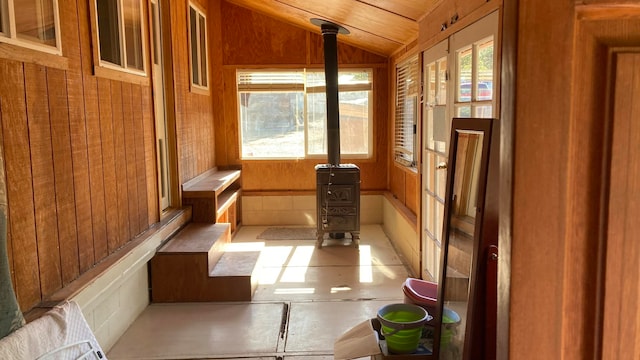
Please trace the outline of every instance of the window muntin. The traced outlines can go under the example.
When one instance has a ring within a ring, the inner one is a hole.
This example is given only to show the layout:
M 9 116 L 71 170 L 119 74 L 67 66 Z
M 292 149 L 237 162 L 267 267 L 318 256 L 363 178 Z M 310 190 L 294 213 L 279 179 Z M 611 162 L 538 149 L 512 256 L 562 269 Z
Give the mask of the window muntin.
M 0 2 L 0 42 L 4 42 L 20 46 L 51 53 L 61 55 L 61 46 L 58 4 L 58 0 L 6 0 Z
M 238 71 L 238 82 L 241 154 L 243 159 L 256 159 L 319 158 L 327 155 L 326 120 L 326 93 L 324 75 L 323 71 L 309 70 L 298 71 Z M 371 156 L 372 148 L 372 113 L 370 109 L 372 100 L 371 70 L 347 70 L 339 72 L 340 145 L 342 155 L 351 158 L 367 158 Z
M 414 168 L 416 165 L 416 145 L 417 141 L 416 136 L 418 109 L 418 96 L 420 88 L 419 83 L 419 67 L 418 54 L 396 66 L 396 92 L 395 115 L 395 134 L 394 153 L 395 161 L 401 165 Z
M 204 89 L 208 89 L 208 63 L 207 40 L 206 17 L 203 12 L 190 3 L 189 14 L 189 38 L 191 78 L 191 83 L 193 87 Z
M 96 0 L 96 17 L 98 34 L 99 54 L 99 65 L 105 67 L 125 70 L 135 73 L 145 73 L 145 56 L 143 36 L 142 6 L 140 0 Z

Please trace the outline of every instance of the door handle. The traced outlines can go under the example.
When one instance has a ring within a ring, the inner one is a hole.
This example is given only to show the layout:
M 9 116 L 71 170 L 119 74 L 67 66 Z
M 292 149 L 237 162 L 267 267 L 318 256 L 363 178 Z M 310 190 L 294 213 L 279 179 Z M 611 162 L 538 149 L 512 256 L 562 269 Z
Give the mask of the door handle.
M 490 260 L 497 261 L 499 257 L 498 252 L 498 247 L 494 245 L 490 245 L 488 249 L 488 259 Z

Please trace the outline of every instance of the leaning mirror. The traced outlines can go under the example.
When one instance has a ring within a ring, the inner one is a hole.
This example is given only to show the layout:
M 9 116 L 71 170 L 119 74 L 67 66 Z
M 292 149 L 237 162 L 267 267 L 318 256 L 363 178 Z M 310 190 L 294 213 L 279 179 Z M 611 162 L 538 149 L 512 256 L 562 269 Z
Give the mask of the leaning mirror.
M 435 328 L 439 359 L 471 359 L 473 354 L 478 354 L 479 349 L 474 349 L 474 342 L 471 338 L 475 328 L 474 315 L 477 287 L 482 285 L 478 283 L 482 276 L 478 276 L 479 264 L 481 260 L 481 243 L 489 154 L 491 139 L 492 119 L 454 119 L 452 125 L 445 204 L 445 211 L 441 257 L 441 279 L 438 288 L 439 327 Z

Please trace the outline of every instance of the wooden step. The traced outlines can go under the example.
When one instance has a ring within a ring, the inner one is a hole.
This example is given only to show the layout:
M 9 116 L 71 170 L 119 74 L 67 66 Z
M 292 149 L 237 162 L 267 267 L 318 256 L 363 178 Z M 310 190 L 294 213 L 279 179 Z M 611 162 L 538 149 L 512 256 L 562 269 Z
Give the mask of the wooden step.
M 258 270 L 256 266 L 260 253 L 259 251 L 244 251 L 242 252 L 226 252 L 220 259 L 214 268 L 209 274 L 211 281 L 215 283 L 217 290 L 214 301 L 250 301 L 254 292 L 257 287 L 257 275 Z
M 153 302 L 194 302 L 217 301 L 250 301 L 257 285 L 254 267 L 260 252 L 233 252 L 225 253 L 225 247 L 231 240 L 230 224 L 226 223 L 209 224 L 205 223 L 191 223 L 159 250 L 151 261 L 151 298 Z
M 469 289 L 469 276 L 462 273 L 451 267 L 447 267 L 445 293 L 444 298 L 450 301 L 468 301 Z

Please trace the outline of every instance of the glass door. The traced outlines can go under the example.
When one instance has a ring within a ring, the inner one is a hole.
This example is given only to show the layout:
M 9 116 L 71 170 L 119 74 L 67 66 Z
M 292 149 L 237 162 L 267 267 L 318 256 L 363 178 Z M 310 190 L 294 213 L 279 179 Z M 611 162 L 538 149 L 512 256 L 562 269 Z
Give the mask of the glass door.
M 422 203 L 423 279 L 438 281 L 439 265 L 444 207 L 445 188 L 447 173 L 447 142 L 450 131 L 450 124 L 447 107 L 448 63 L 448 41 L 446 40 L 423 53 L 423 63 L 424 84 L 423 93 L 423 157 L 422 170 L 423 178 Z

